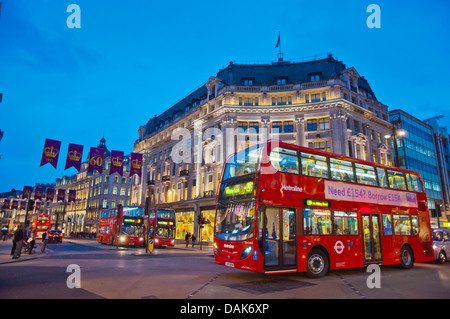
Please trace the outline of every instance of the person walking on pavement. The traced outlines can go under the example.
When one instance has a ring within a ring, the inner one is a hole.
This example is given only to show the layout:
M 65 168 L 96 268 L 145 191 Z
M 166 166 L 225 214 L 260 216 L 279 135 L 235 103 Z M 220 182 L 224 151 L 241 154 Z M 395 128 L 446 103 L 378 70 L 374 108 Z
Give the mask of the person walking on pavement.
M 192 248 L 194 248 L 194 246 L 196 238 L 194 234 L 192 234 L 191 237 L 192 244 Z
M 188 249 L 189 241 L 191 236 L 190 232 L 187 232 L 185 236 L 186 249 L 187 247 Z
M 29 252 L 30 256 L 32 253 L 33 248 L 34 250 L 36 235 L 36 229 L 32 229 L 31 232 L 30 237 L 28 241 L 30 243 Z
M 12 258 L 13 259 L 17 259 L 20 257 L 21 253 L 22 245 L 24 238 L 24 233 L 22 229 L 23 226 L 20 224 L 14 234 L 14 242 L 16 247 L 15 248 L 14 254 Z
M 42 235 L 42 240 L 41 253 L 45 253 L 45 249 L 48 241 L 48 230 L 46 230 Z

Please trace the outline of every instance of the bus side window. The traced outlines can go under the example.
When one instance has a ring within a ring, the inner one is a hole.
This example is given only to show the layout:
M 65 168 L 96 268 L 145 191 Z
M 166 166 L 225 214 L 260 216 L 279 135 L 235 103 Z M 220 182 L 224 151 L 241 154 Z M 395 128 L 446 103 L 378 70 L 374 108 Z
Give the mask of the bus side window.
M 419 232 L 419 227 L 418 216 L 411 216 L 412 226 L 412 235 L 417 235 Z
M 411 223 L 409 215 L 395 215 L 393 216 L 394 226 L 394 234 L 397 235 L 411 235 Z
M 301 158 L 302 174 L 308 176 L 323 178 L 329 178 L 328 169 L 327 158 L 322 156 L 305 153 L 301 152 Z
M 378 168 L 378 166 L 376 169 L 378 178 L 379 186 L 382 187 L 386 188 L 388 187 L 387 182 L 386 170 L 382 168 Z
M 392 235 L 392 226 L 391 215 L 389 214 L 383 214 L 383 234 L 386 235 Z
M 330 158 L 330 164 L 331 178 L 335 180 L 343 181 L 348 182 L 355 182 L 355 177 L 353 173 L 352 162 L 348 161 L 341 160 L 334 158 Z
M 278 171 L 288 173 L 299 174 L 298 156 L 296 151 L 284 148 L 277 147 L 270 151 L 270 158 L 272 166 Z
M 404 190 L 408 190 L 406 188 L 406 184 L 404 176 L 402 172 L 395 171 L 391 170 L 389 170 L 387 171 L 388 175 L 389 186 L 394 189 Z
M 418 176 L 417 175 L 408 173 L 407 175 L 406 173 L 406 179 L 408 187 L 409 190 L 412 191 L 419 192 L 423 192 L 423 189 L 422 184 Z
M 371 166 L 355 163 L 356 177 L 356 181 L 357 183 L 371 186 L 378 186 L 376 177 L 375 172 L 375 167 Z

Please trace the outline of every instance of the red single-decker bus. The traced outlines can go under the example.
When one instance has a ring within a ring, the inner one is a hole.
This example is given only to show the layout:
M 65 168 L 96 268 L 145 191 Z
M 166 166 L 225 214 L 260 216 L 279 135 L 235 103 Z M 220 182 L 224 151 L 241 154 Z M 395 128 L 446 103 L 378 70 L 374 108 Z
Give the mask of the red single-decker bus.
M 276 141 L 270 140 L 264 144 L 251 147 L 230 157 L 225 163 L 217 196 L 216 222 L 214 242 L 215 262 L 222 265 L 264 273 L 303 272 L 314 278 L 324 276 L 329 270 L 362 267 L 373 263 L 383 265 L 399 264 L 404 268 L 411 268 L 415 262 L 425 262 L 434 260 L 428 205 L 422 179 L 418 173 L 410 171 Z

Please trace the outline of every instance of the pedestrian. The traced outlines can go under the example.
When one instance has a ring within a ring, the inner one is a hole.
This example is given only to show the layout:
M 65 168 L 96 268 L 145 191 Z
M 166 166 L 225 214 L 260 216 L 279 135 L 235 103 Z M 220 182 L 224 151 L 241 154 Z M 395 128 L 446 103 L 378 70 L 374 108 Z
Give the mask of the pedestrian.
M 192 234 L 191 237 L 192 244 L 192 248 L 194 248 L 194 246 L 196 238 L 194 234 Z
M 48 241 L 48 230 L 44 230 L 46 231 L 42 234 L 42 240 L 41 253 L 45 253 L 45 249 Z
M 185 236 L 186 249 L 187 247 L 188 249 L 189 241 L 191 236 L 190 232 L 187 232 Z
M 2 229 L 2 233 L 3 241 L 6 241 L 8 236 L 8 230 L 6 226 L 5 225 Z
M 21 253 L 22 246 L 24 238 L 24 233 L 22 229 L 23 226 L 20 224 L 16 230 L 13 238 L 15 245 L 15 249 L 14 254 L 12 258 L 14 259 L 18 259 L 20 257 Z
M 34 250 L 36 235 L 36 229 L 32 229 L 30 233 L 30 237 L 29 237 L 28 241 L 30 244 L 29 249 L 29 253 L 31 256 L 32 252 L 33 248 Z

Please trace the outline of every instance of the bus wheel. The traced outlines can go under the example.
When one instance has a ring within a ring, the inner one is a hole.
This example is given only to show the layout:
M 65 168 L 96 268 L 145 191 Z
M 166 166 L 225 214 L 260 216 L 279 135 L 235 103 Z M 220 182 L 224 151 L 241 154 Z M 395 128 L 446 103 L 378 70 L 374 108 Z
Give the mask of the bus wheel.
M 443 264 L 445 263 L 447 258 L 446 259 L 446 255 L 444 251 L 442 249 L 439 254 L 439 258 L 438 259 L 439 263 Z
M 307 271 L 306 273 L 308 277 L 313 278 L 319 278 L 324 276 L 328 271 L 328 265 L 329 263 L 327 255 L 320 249 L 313 249 L 310 253 L 307 260 Z
M 414 264 L 414 260 L 413 253 L 410 247 L 405 245 L 402 249 L 401 252 L 401 267 L 404 269 L 408 269 L 412 268 Z

